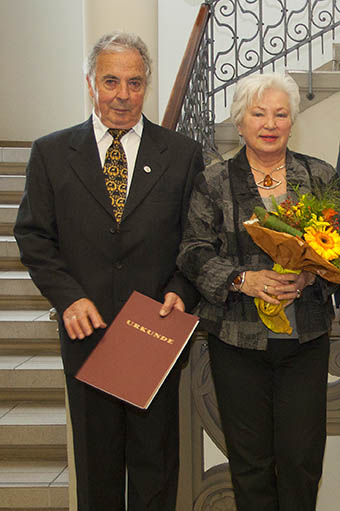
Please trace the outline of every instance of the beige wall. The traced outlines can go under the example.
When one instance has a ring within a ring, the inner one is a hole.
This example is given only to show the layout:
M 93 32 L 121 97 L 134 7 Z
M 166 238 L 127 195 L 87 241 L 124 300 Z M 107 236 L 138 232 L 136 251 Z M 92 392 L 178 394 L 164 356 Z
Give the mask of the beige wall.
M 138 33 L 149 47 L 153 63 L 153 77 L 146 99 L 144 111 L 151 120 L 158 122 L 158 57 L 157 48 L 158 4 L 157 0 L 128 0 L 128 4 L 122 0 L 1 0 L 0 31 L 0 55 L 1 69 L 0 92 L 1 105 L 0 128 L 0 140 L 8 140 L 29 141 L 47 133 L 81 122 L 87 117 L 91 110 L 82 68 L 84 57 L 97 38 L 104 33 L 117 29 Z
M 82 86 L 83 80 L 81 65 L 83 40 L 82 29 L 82 0 L 16 0 L 1 0 L 0 31 L 0 53 L 1 69 L 0 92 L 1 104 L 0 127 L 0 140 L 30 140 L 51 131 L 80 122 L 84 115 L 84 107 L 83 94 L 79 95 L 79 90 Z

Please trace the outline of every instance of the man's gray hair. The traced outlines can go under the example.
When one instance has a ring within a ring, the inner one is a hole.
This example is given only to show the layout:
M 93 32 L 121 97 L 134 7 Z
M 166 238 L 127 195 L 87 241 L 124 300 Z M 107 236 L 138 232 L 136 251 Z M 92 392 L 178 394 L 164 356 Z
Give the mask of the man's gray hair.
M 286 92 L 289 98 L 290 110 L 290 114 L 293 124 L 295 121 L 299 110 L 300 98 L 299 89 L 294 79 L 287 75 L 276 72 L 271 73 L 261 74 L 253 74 L 241 79 L 236 85 L 236 86 L 231 107 L 231 118 L 235 126 L 239 126 L 243 119 L 246 110 L 252 103 L 255 97 L 261 98 L 264 92 L 270 88 Z
M 85 74 L 88 76 L 93 87 L 95 84 L 95 78 L 97 58 L 101 52 L 120 52 L 128 50 L 136 50 L 139 52 L 144 63 L 147 83 L 149 82 L 151 75 L 151 60 L 147 46 L 139 36 L 132 34 L 116 31 L 109 34 L 103 35 L 95 44 L 89 54 L 85 62 L 84 67 Z

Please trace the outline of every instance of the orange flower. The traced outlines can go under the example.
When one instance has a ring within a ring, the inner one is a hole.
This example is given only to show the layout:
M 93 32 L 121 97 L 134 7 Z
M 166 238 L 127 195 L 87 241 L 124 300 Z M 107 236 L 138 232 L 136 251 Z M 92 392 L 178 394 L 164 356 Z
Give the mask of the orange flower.
M 329 208 L 322 210 L 322 215 L 325 220 L 326 221 L 330 221 L 330 219 L 338 213 L 334 210 L 335 209 Z

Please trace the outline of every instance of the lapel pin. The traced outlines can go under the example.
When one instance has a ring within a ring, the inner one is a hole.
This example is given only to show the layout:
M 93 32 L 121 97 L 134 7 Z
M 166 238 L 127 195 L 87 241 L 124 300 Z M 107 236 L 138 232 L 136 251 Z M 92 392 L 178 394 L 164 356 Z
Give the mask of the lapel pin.
M 151 168 L 148 166 L 144 166 L 144 171 L 147 173 L 151 173 Z

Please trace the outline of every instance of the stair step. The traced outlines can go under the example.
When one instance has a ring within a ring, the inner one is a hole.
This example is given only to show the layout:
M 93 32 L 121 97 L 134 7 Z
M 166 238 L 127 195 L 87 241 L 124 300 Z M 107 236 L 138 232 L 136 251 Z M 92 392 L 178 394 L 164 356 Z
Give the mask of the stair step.
M 0 162 L 0 175 L 21 175 L 25 176 L 26 172 L 26 163 L 18 163 L 4 162 Z
M 314 96 L 311 100 L 306 97 L 308 92 L 309 80 L 309 76 L 307 72 L 301 71 L 292 71 L 289 73 L 299 86 L 301 96 L 300 111 L 301 112 L 325 99 L 340 90 L 340 71 L 319 71 L 313 74 L 313 92 Z
M 31 150 L 31 142 L 23 142 L 25 143 L 19 142 L 15 143 L 11 142 L 6 143 L 5 141 L 0 141 L 0 161 L 6 163 L 24 163 L 26 164 L 29 158 Z
M 18 211 L 18 205 L 10 204 L 0 204 L 0 235 L 5 236 L 5 235 L 9 236 L 13 236 L 13 227 L 16 220 L 17 215 Z
M 0 344 L 1 354 L 30 353 L 31 355 L 48 353 L 53 354 L 59 354 L 60 348 L 56 321 L 49 320 L 49 312 L 38 310 L 0 310 Z
M 0 400 L 5 401 L 15 400 L 28 401 L 37 400 L 61 402 L 64 403 L 64 378 L 61 359 L 60 355 L 53 354 L 33 355 L 26 353 L 0 354 Z
M 22 264 L 20 260 L 19 249 L 16 242 L 14 236 L 6 235 L 0 235 L 0 271 L 10 270 L 14 270 L 25 271 L 25 268 Z
M 2 461 L 0 464 L 0 511 L 68 511 L 68 471 L 65 462 L 43 461 L 38 462 L 30 461 Z
M 5 310 L 12 309 L 27 309 L 44 310 L 49 309 L 50 305 L 48 301 L 43 297 L 41 295 L 38 289 L 30 278 L 28 272 L 24 271 L 0 271 L 0 309 Z
M 42 459 L 57 460 L 66 460 L 67 456 L 66 415 L 64 403 L 49 402 L 45 403 L 35 402 L 9 402 L 0 404 L 0 454 L 1 460 L 27 459 L 36 460 Z
M 17 204 L 20 202 L 23 192 L 26 180 L 25 176 L 19 175 L 0 175 L 0 203 L 11 204 Z

